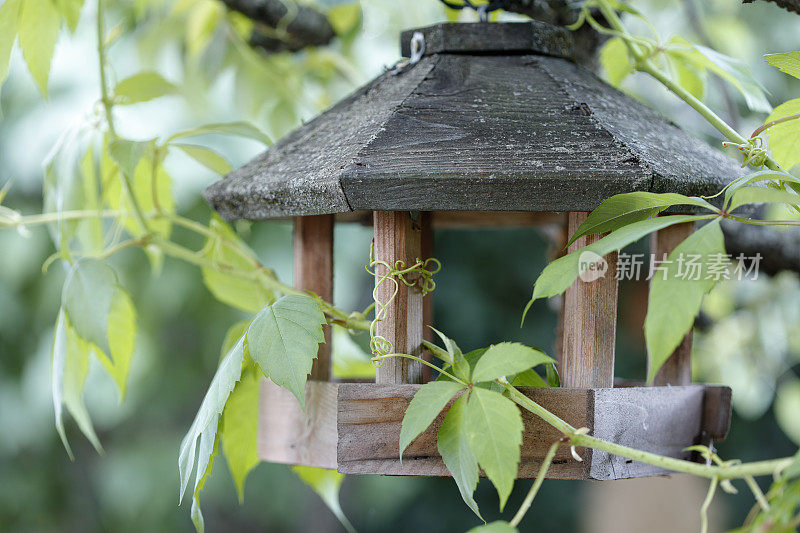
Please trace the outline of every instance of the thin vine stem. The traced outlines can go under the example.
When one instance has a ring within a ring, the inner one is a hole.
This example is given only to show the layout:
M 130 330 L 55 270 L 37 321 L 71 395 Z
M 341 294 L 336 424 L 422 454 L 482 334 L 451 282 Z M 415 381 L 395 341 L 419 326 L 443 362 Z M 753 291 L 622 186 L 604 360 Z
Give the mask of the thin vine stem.
M 707 533 L 708 529 L 708 510 L 715 494 L 719 481 L 719 477 L 713 477 L 710 483 L 707 495 L 701 507 L 700 513 L 701 517 L 701 533 Z
M 549 449 L 540 467 L 537 477 L 517 512 L 513 518 L 508 524 L 512 527 L 517 527 L 529 509 L 543 482 L 547 472 L 561 443 L 560 441 L 556 441 Z
M 772 460 L 721 466 L 700 464 L 689 461 L 667 457 L 620 445 L 581 433 L 568 423 L 526 396 L 509 384 L 498 381 L 505 389 L 510 399 L 523 408 L 540 417 L 570 439 L 570 443 L 575 446 L 592 448 L 629 459 L 674 471 L 718 480 L 743 478 L 747 476 L 771 475 L 792 464 L 794 458 L 790 457 Z
M 375 362 L 382 362 L 385 358 L 398 357 L 410 359 L 421 363 L 435 370 L 454 381 L 466 387 L 470 385 L 469 384 L 460 379 L 441 368 L 419 357 L 408 354 L 400 353 L 392 353 L 388 354 L 383 354 L 372 357 L 371 360 Z
M 745 476 L 745 480 L 747 484 L 754 496 L 760 507 L 765 511 L 769 511 L 770 507 L 761 489 L 755 480 L 753 476 Z

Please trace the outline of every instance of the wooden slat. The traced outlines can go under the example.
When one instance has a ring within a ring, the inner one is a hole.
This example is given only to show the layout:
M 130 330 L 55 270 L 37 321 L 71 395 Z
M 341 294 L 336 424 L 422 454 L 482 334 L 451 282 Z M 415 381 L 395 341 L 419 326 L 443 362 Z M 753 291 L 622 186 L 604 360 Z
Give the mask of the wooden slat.
M 264 379 L 262 386 L 259 426 L 259 457 L 267 461 L 338 469 L 342 473 L 444 476 L 449 475 L 436 450 L 436 435 L 447 409 L 405 451 L 402 465 L 398 458 L 400 429 L 405 409 L 421 385 L 396 385 L 308 382 L 306 412 L 302 412 L 296 399 L 288 392 Z M 620 444 L 672 457 L 686 458 L 685 446 L 725 438 L 730 420 L 730 388 L 718 386 L 692 385 L 686 386 L 617 388 L 611 389 L 522 388 L 524 394 L 576 427 L 588 427 L 594 436 Z M 572 460 L 568 447 L 562 447 L 547 477 L 578 479 L 614 479 L 664 474 L 662 470 L 601 452 L 577 449 L 584 462 Z M 537 417 L 523 411 L 524 430 L 519 477 L 535 477 L 542 459 L 550 445 L 561 435 Z
M 393 301 L 389 302 L 396 285 L 388 278 L 378 289 L 378 297 L 384 304 L 388 303 L 386 317 L 377 324 L 376 333 L 390 341 L 394 352 L 420 356 L 423 331 L 423 299 L 418 286 L 410 287 L 401 282 L 397 283 L 397 293 Z M 375 211 L 374 216 L 374 249 L 375 259 L 384 261 L 393 266 L 398 260 L 403 261 L 406 267 L 412 265 L 421 255 L 422 230 L 418 223 L 412 220 L 410 213 L 398 211 Z M 376 372 L 376 383 L 419 383 L 422 379 L 422 364 L 406 358 L 396 357 L 385 359 Z M 376 269 L 376 282 L 386 271 L 385 267 L 379 265 Z
M 333 215 L 320 215 L 316 216 L 296 217 L 294 224 L 294 284 L 296 288 L 313 292 L 325 300 L 331 302 L 333 298 L 333 231 L 334 219 Z M 311 373 L 311 380 L 329 381 L 331 376 L 331 333 L 330 326 L 323 326 L 325 337 L 325 343 L 319 346 L 317 358 L 314 362 Z
M 594 388 L 601 387 L 613 387 L 615 337 L 617 306 L 617 285 L 616 274 L 617 252 L 605 256 L 607 267 L 605 275 L 596 280 L 587 282 L 579 279 L 565 292 L 563 302 L 563 335 L 560 365 L 562 386 Z M 589 214 L 582 212 L 570 212 L 568 218 L 568 233 L 570 237 Z M 570 246 L 567 251 L 571 252 L 600 239 L 601 235 L 590 235 L 579 239 Z
M 436 434 L 444 418 L 446 410 L 441 413 L 429 428 L 420 435 L 404 452 L 402 465 L 399 460 L 399 437 L 403 415 L 414 394 L 419 389 L 419 385 L 379 385 L 341 384 L 339 388 L 338 423 L 339 440 L 338 451 L 339 472 L 348 473 L 377 473 L 395 475 L 449 475 L 440 458 L 436 446 Z M 585 389 L 541 388 L 522 388 L 523 393 L 577 427 L 591 427 L 592 391 Z M 522 411 L 525 429 L 521 451 L 522 460 L 519 475 L 526 478 L 535 477 L 541 462 L 552 443 L 560 437 L 560 433 L 534 415 Z M 580 463 L 572 459 L 568 446 L 558 451 L 555 465 L 548 476 L 556 478 L 585 478 L 588 474 L 588 462 Z
M 653 385 L 659 386 L 666 385 L 686 385 L 691 383 L 692 379 L 691 364 L 692 330 L 684 338 L 680 344 L 655 375 Z M 694 231 L 694 222 L 677 224 L 655 232 L 651 237 L 651 251 L 657 261 L 661 261 L 667 255 L 679 244 Z M 655 276 L 662 275 L 658 272 L 654 272 Z M 648 358 L 648 367 L 650 362 Z
M 336 469 L 337 429 L 336 425 L 337 413 L 337 383 L 309 381 L 306 386 L 306 409 L 304 413 L 298 401 L 291 393 L 264 378 L 261 385 L 259 417 L 258 446 L 259 458 L 265 461 L 288 464 L 299 464 L 331 469 Z

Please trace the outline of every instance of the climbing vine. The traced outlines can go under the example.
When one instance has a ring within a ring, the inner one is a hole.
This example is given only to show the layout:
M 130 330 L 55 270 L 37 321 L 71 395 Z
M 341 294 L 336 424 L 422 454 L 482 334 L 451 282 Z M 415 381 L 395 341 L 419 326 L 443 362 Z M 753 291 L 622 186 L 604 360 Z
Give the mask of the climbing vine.
M 0 189 L 0 227 L 25 231 L 40 224 L 50 227 L 56 249 L 43 269 L 59 264 L 67 271 L 54 335 L 52 388 L 56 427 L 68 454 L 73 455 L 63 426 L 66 411 L 97 450 L 103 449 L 82 399 L 90 358 L 96 358 L 124 397 L 133 353 L 137 319 L 136 307 L 107 260 L 128 247 L 142 249 L 156 270 L 166 256 L 198 267 L 211 294 L 252 317 L 231 327 L 224 343 L 222 360 L 178 453 L 181 498 L 191 485 L 192 519 L 199 531 L 204 527 L 199 497 L 220 450 L 225 455 L 241 499 L 246 477 L 257 463 L 255 433 L 258 381 L 263 375 L 290 391 L 304 405 L 305 383 L 327 323 L 369 333 L 372 361 L 379 366 L 386 358 L 405 357 L 433 367 L 439 378 L 421 387 L 407 409 L 400 436 L 400 456 L 450 403 L 437 436 L 437 447 L 467 506 L 482 519 L 474 494 L 481 468 L 497 490 L 502 511 L 516 481 L 523 430 L 521 409 L 539 417 L 562 434 L 551 445 L 531 489 L 510 521 L 481 526 L 495 531 L 514 531 L 531 507 L 560 446 L 569 446 L 574 461 L 582 461 L 578 448 L 590 448 L 670 470 L 709 479 L 709 492 L 701 507 L 703 532 L 707 529 L 706 512 L 717 490 L 734 491 L 731 480 L 743 480 L 756 502 L 743 530 L 790 529 L 800 526 L 800 456 L 746 463 L 721 459 L 710 447 L 691 447 L 706 459 L 706 465 L 662 456 L 596 438 L 585 428 L 575 428 L 520 392 L 517 387 L 559 387 L 553 359 L 537 348 L 506 342 L 464 353 L 452 339 L 435 330 L 445 348 L 426 341 L 425 348 L 442 362 L 438 364 L 399 352 L 376 331 L 401 286 L 417 287 L 424 296 L 436 289 L 433 277 L 442 267 L 436 258 L 419 259 L 410 265 L 377 260 L 371 247 L 366 272 L 375 277 L 374 304 L 361 311 L 347 312 L 315 295 L 281 282 L 229 225 L 214 215 L 206 224 L 178 214 L 164 160 L 171 153 L 182 153 L 221 175 L 232 170 L 226 158 L 197 140 L 208 134 L 242 136 L 270 145 L 270 138 L 248 122 L 210 123 L 145 141 L 125 137 L 115 125 L 118 108 L 178 93 L 178 86 L 151 70 L 114 82 L 108 54 L 123 31 L 119 25 L 109 28 L 106 0 L 96 0 L 96 57 L 99 74 L 99 97 L 82 126 L 67 132 L 45 165 L 44 213 L 27 215 L 2 204 L 11 183 Z M 561 295 L 580 275 L 579 252 L 591 251 L 603 256 L 673 224 L 699 221 L 705 224 L 672 253 L 725 254 L 720 225 L 723 219 L 751 225 L 798 226 L 800 221 L 751 218 L 738 209 L 758 203 L 800 208 L 800 180 L 789 171 L 800 161 L 796 143 L 800 129 L 800 98 L 772 109 L 746 65 L 677 36 L 665 42 L 640 12 L 615 0 L 584 1 L 573 31 L 587 24 L 608 38 L 599 56 L 611 82 L 618 84 L 636 70 L 652 77 L 694 109 L 727 139 L 721 146 L 736 149 L 744 166 L 756 169 L 744 176 L 731 176 L 728 185 L 712 198 L 640 192 L 615 196 L 603 201 L 570 238 L 606 233 L 593 244 L 555 260 L 537 278 L 527 310 L 536 299 Z M 0 82 L 5 78 L 10 51 L 16 39 L 38 88 L 46 96 L 51 57 L 62 25 L 74 32 L 83 2 L 79 0 L 33 2 L 6 0 L 0 8 Z M 644 331 L 654 374 L 690 329 L 704 296 L 715 283 L 685 284 L 668 268 L 664 278 L 654 278 Z M 751 109 L 769 114 L 763 125 L 745 137 L 703 103 L 697 79 L 708 71 L 738 89 Z M 261 61 L 246 44 L 253 25 L 236 13 L 226 13 L 203 2 L 185 2 L 173 16 L 203 18 L 201 26 L 223 33 L 234 67 Z M 298 467 L 298 476 L 320 493 L 348 530 L 353 530 L 334 497 L 342 478 L 337 472 Z M 767 55 L 766 61 L 789 75 L 800 79 L 800 52 Z M 186 48 L 191 56 L 208 47 L 213 30 L 193 33 Z M 646 36 L 629 33 L 619 13 L 643 20 L 651 32 Z M 188 231 L 205 242 L 193 250 L 172 237 L 174 227 Z M 295 332 L 291 345 L 273 343 L 290 321 Z M 673 206 L 690 206 L 699 214 L 657 216 Z M 763 494 L 754 477 L 771 475 L 775 482 Z M 337 31 L 345 39 L 358 23 L 339 22 Z M 678 290 L 686 297 L 678 299 L 664 297 Z

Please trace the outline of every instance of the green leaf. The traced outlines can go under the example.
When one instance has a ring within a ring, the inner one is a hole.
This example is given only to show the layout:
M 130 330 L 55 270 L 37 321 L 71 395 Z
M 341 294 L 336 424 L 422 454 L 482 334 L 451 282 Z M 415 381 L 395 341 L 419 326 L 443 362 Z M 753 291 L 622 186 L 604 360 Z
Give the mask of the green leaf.
M 481 356 L 486 352 L 487 348 L 480 348 L 462 355 L 456 358 L 456 363 L 454 367 L 446 366 L 443 370 L 454 372 L 457 377 L 465 381 L 471 381 L 471 374 Z M 452 381 L 451 379 L 443 374 L 441 374 L 437 377 L 437 381 Z
M 656 373 L 690 330 L 699 311 L 703 296 L 715 285 L 715 279 L 709 274 L 710 269 L 709 265 L 719 263 L 714 257 L 725 253 L 724 242 L 719 220 L 713 220 L 682 241 L 669 255 L 666 264 L 661 265 L 665 272 L 655 274 L 651 281 L 647 314 L 644 326 L 646 343 L 651 363 L 648 380 L 652 380 Z M 695 259 L 696 269 L 691 270 L 687 263 L 691 259 Z
M 792 52 L 773 54 L 768 54 L 764 56 L 765 61 L 779 69 L 783 72 L 788 74 L 796 78 L 800 79 L 800 51 L 794 51 Z
M 511 382 L 512 385 L 516 387 L 549 387 L 548 383 L 535 371 L 532 369 L 528 369 L 516 374 Z
M 692 65 L 699 69 L 708 70 L 730 83 L 742 94 L 749 109 L 759 112 L 769 113 L 772 109 L 764 93 L 764 88 L 753 76 L 748 66 L 740 60 L 727 56 L 716 51 L 698 44 L 692 43 L 676 35 L 671 41 L 674 46 L 669 48 L 670 56 L 674 58 L 682 58 L 685 63 Z
M 96 434 L 90 418 L 83 401 L 83 392 L 86 376 L 88 372 L 88 357 L 89 347 L 75 332 L 69 323 L 65 310 L 61 307 L 55 328 L 52 352 L 52 392 L 54 407 L 56 427 L 65 448 L 70 458 L 74 458 L 72 451 L 67 439 L 63 422 L 63 407 L 67 409 L 73 417 L 81 430 L 98 452 L 102 453 L 102 447 Z
M 60 16 L 52 0 L 43 0 L 33 1 L 29 0 L 22 3 L 19 19 L 19 43 L 26 63 L 43 96 L 47 98 L 47 85 L 52 57 L 58 37 L 60 22 Z
M 766 130 L 770 149 L 774 158 L 785 168 L 790 169 L 800 162 L 800 126 L 800 119 L 794 119 L 775 125 Z M 775 108 L 765 121 L 767 123 L 786 117 L 800 113 L 800 97 L 786 102 Z
M 126 177 L 130 179 L 133 179 L 137 166 L 144 155 L 150 142 L 134 141 L 117 138 L 112 141 L 109 145 L 109 153 L 111 157 Z
M 742 186 L 732 195 L 729 211 L 733 211 L 743 205 L 758 203 L 783 203 L 791 205 L 795 205 L 800 204 L 800 196 L 796 193 L 770 187 Z
M 555 364 L 547 364 L 546 367 L 546 377 L 547 383 L 549 387 L 559 387 L 561 386 L 559 374 Z
M 250 354 L 265 375 L 278 385 L 284 387 L 294 394 L 304 411 L 304 396 L 306 380 L 318 351 L 318 344 L 325 342 L 322 327 L 326 322 L 325 317 L 317 304 L 310 297 L 298 295 L 286 295 L 261 310 L 251 324 L 246 335 Z
M 120 401 L 124 400 L 131 361 L 134 349 L 136 332 L 136 310 L 127 292 L 118 287 L 113 294 L 107 322 L 107 330 L 110 352 L 110 358 L 102 354 L 98 354 L 100 361 L 115 381 L 120 393 Z
M 458 487 L 463 500 L 474 513 L 482 519 L 478 506 L 474 499 L 473 495 L 478 483 L 479 473 L 478 463 L 470 446 L 470 440 L 466 420 L 467 394 L 463 394 L 451 406 L 437 434 L 438 438 L 437 448 L 446 466 L 452 475 Z
M 224 175 L 231 171 L 231 167 L 225 158 L 216 152 L 208 148 L 202 146 L 187 144 L 175 143 L 171 145 L 177 147 L 196 161 L 211 170 L 219 174 Z
M 223 453 L 225 457 L 238 494 L 240 505 L 244 500 L 244 484 L 249 473 L 259 462 L 257 446 L 260 376 L 256 369 L 252 367 L 245 369 L 242 374 L 241 379 L 235 386 L 228 399 L 223 410 L 220 437 Z
M 656 215 L 669 207 L 676 205 L 693 205 L 716 211 L 715 207 L 705 200 L 697 197 L 690 197 L 673 193 L 634 192 L 616 195 L 603 201 L 587 218 L 579 227 L 570 239 L 567 245 L 571 244 L 584 235 L 596 234 L 610 232 L 632 223 L 647 219 Z
M 200 533 L 204 533 L 204 521 L 199 502 L 199 495 L 212 471 L 215 459 L 218 454 L 219 440 L 217 432 L 219 419 L 219 415 L 215 415 L 208 427 L 201 433 L 198 455 L 198 464 L 192 502 L 191 513 L 191 517 L 197 531 Z
M 203 435 L 212 432 L 208 429 L 212 427 L 215 435 L 219 417 L 222 413 L 230 394 L 241 377 L 245 348 L 245 339 L 243 336 L 226 355 L 221 362 L 189 430 L 181 443 L 179 454 L 179 462 L 180 486 L 179 501 L 182 499 L 188 485 L 190 477 L 195 465 L 195 460 L 198 459 L 198 472 L 204 472 L 211 453 L 210 446 L 204 446 L 201 442 L 199 460 L 196 456 L 198 439 Z
M 800 180 L 792 175 L 782 171 L 762 170 L 738 178 L 729 184 L 725 190 L 724 199 L 723 203 L 729 211 L 730 201 L 736 191 L 740 188 L 746 185 L 766 181 L 772 181 L 780 184 L 787 183 L 800 185 Z
M 251 322 L 252 321 L 246 319 L 233 324 L 227 331 L 222 343 L 220 353 L 220 363 L 230 349 L 234 347 L 240 338 L 244 336 Z
M 800 418 L 798 414 L 800 411 L 800 380 L 796 379 L 787 380 L 781 384 L 776 393 L 774 409 L 778 424 L 785 434 L 796 444 L 800 445 Z
M 627 46 L 622 38 L 616 37 L 609 38 L 601 49 L 599 55 L 600 64 L 605 75 L 605 79 L 613 86 L 618 87 L 625 78 L 634 71 L 633 65 L 631 60 Z
M 374 380 L 375 374 L 375 367 L 366 351 L 354 341 L 348 330 L 341 326 L 336 325 L 332 325 L 332 349 L 333 377 L 338 380 L 353 379 L 367 379 Z
M 479 382 L 490 381 L 505 376 L 513 375 L 543 363 L 554 363 L 555 361 L 539 350 L 517 343 L 505 342 L 491 346 L 479 359 L 472 374 L 472 382 Z
M 555 296 L 564 292 L 578 277 L 583 272 L 579 267 L 580 255 L 585 252 L 592 252 L 602 257 L 613 251 L 616 251 L 655 231 L 677 224 L 710 218 L 714 215 L 667 215 L 669 216 L 656 217 L 629 224 L 618 229 L 594 243 L 559 258 L 547 265 L 536 281 L 531 299 L 527 305 L 523 314 L 523 321 L 527 312 L 532 304 L 536 299 Z
M 254 139 L 268 145 L 272 144 L 271 139 L 259 129 L 247 122 L 232 122 L 228 123 L 217 123 L 209 124 L 178 133 L 169 138 L 168 142 L 181 138 L 200 135 L 215 134 L 238 136 Z
M 466 410 L 466 420 L 471 448 L 481 467 L 497 490 L 500 500 L 501 512 L 511 492 L 518 469 L 523 426 L 521 415 L 514 403 L 497 392 L 476 387 L 471 391 Z
M 348 533 L 355 533 L 355 530 L 346 517 L 343 512 L 339 500 L 339 490 L 342 482 L 345 476 L 333 470 L 304 466 L 293 466 L 292 469 L 302 481 L 314 490 L 328 507 L 334 514 Z
M 668 53 L 669 60 L 674 70 L 678 84 L 698 99 L 702 100 L 704 96 L 707 76 L 705 70 L 688 61 L 684 61 L 682 56 L 678 56 Z
M 113 298 L 120 289 L 115 272 L 104 262 L 96 259 L 86 258 L 75 263 L 67 275 L 62 294 L 62 303 L 70 322 L 80 336 L 95 345 L 106 354 L 113 357 L 109 344 L 108 328 Z
M 442 341 L 449 356 L 449 359 L 445 360 L 446 363 L 453 365 L 457 354 L 461 353 L 460 349 L 455 342 L 433 327 L 431 326 L 427 326 L 438 335 Z
M 406 410 L 402 422 L 399 440 L 399 452 L 401 460 L 403 452 L 411 442 L 427 429 L 452 398 L 463 388 L 460 384 L 450 381 L 432 381 L 422 386 L 415 394 Z
M 490 523 L 470 529 L 467 533 L 516 533 L 518 530 L 507 522 L 503 521 L 495 521 Z
M 119 82 L 114 90 L 114 94 L 117 99 L 117 103 L 124 105 L 149 101 L 166 95 L 173 94 L 177 92 L 176 86 L 169 82 L 156 72 L 142 72 L 125 79 Z
M 1 87 L 8 74 L 10 57 L 17 34 L 19 16 L 21 0 L 6 0 L 0 8 L 0 85 Z
M 274 299 L 274 294 L 266 289 L 257 279 L 239 276 L 229 273 L 233 271 L 255 275 L 259 267 L 255 255 L 233 229 L 214 213 L 208 227 L 216 237 L 209 237 L 204 248 L 205 254 L 219 268 L 201 268 L 204 283 L 209 290 L 219 301 L 248 313 L 256 313 Z
M 85 0 L 56 0 L 57 6 L 59 11 L 66 22 L 68 27 L 72 33 L 74 33 L 80 18 L 81 10 Z

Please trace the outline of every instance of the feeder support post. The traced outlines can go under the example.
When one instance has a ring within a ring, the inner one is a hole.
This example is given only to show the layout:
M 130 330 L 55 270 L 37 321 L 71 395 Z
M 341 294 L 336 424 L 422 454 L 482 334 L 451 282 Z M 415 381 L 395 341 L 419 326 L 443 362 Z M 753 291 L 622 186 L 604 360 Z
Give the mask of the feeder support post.
M 599 265 L 606 270 L 596 279 L 587 282 L 579 278 L 563 295 L 563 317 L 562 347 L 559 361 L 562 386 L 577 388 L 613 388 L 615 341 L 618 285 L 616 277 L 617 261 L 618 254 L 614 252 L 605 256 Z M 568 235 L 572 235 L 588 216 L 587 212 L 569 212 L 568 217 Z M 591 235 L 582 237 L 569 246 L 568 251 L 570 253 L 600 239 L 603 235 Z
M 397 295 L 392 299 L 396 284 L 387 278 L 378 288 L 377 293 L 378 298 L 386 307 L 386 317 L 377 323 L 376 334 L 391 342 L 393 353 L 403 353 L 422 357 L 423 323 L 423 300 L 420 288 L 417 284 L 410 287 L 395 278 L 397 282 Z M 409 267 L 422 256 L 422 236 L 423 232 L 419 213 L 413 214 L 407 211 L 374 211 L 374 256 L 376 260 L 385 262 L 393 266 L 399 261 L 403 261 L 405 267 Z M 423 372 L 421 363 L 403 357 L 391 357 L 383 360 L 382 365 L 376 369 L 376 382 L 387 384 L 421 383 Z M 376 283 L 386 274 L 386 267 L 379 265 L 375 268 Z M 406 279 L 412 281 L 416 277 L 407 274 Z M 381 312 L 376 304 L 376 313 Z
M 664 363 L 655 376 L 653 382 L 653 386 L 676 385 L 687 385 L 692 383 L 691 363 L 692 331 L 690 330 L 672 354 Z M 670 253 L 686 238 L 694 231 L 694 222 L 688 222 L 667 227 L 652 234 L 651 239 L 651 253 L 656 261 L 661 261 Z M 648 354 L 648 376 L 649 372 L 650 360 Z
M 329 303 L 333 298 L 333 235 L 334 215 L 314 215 L 294 218 L 294 284 L 296 288 L 313 292 Z M 331 381 L 331 327 L 324 324 L 325 343 L 319 346 L 317 357 L 312 366 L 311 379 L 321 381 Z

